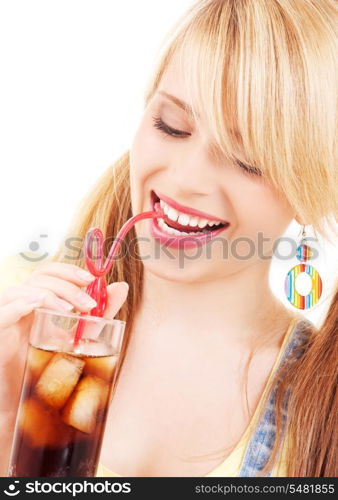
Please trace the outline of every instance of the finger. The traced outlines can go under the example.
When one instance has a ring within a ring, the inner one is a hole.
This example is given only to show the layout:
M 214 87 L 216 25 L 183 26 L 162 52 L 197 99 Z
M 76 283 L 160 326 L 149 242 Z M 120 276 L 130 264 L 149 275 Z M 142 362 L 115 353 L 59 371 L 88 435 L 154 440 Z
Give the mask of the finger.
M 71 311 L 74 307 L 72 304 L 58 297 L 52 292 L 43 288 L 33 287 L 26 285 L 19 285 L 21 286 L 8 287 L 4 292 L 0 300 L 0 306 L 2 306 L 10 303 L 21 298 L 25 300 L 32 296 L 32 301 L 36 297 L 38 297 L 41 303 L 41 306 L 62 311 Z
M 116 314 L 125 301 L 127 296 L 129 287 L 127 283 L 123 282 L 117 282 L 108 286 L 107 289 L 108 299 L 106 309 L 104 313 L 103 318 L 108 319 L 113 319 Z M 84 331 L 83 336 L 85 338 L 97 339 L 102 331 L 102 322 L 100 321 L 97 322 L 87 321 Z
M 79 266 L 76 265 L 57 262 L 47 262 L 40 265 L 31 275 L 32 276 L 40 274 L 44 274 L 52 276 L 66 280 L 80 286 L 85 286 L 91 282 L 96 278 L 93 275 Z
M 18 321 L 23 317 L 29 314 L 36 308 L 41 306 L 41 300 L 35 296 L 27 298 L 20 298 L 0 308 L 0 330 L 8 327 L 12 325 Z
M 43 274 L 36 274 L 35 276 L 31 276 L 25 283 L 31 286 L 48 289 L 49 290 L 59 297 L 65 300 L 81 311 L 88 311 L 96 306 L 96 301 L 79 287 L 63 279 Z
M 0 307 L 13 301 L 22 298 L 27 298 L 37 296 L 43 293 L 43 289 L 35 288 L 23 285 L 19 285 L 15 286 L 7 287 L 4 291 L 0 298 Z
M 106 318 L 113 319 L 119 310 L 122 306 L 126 299 L 128 294 L 129 286 L 126 282 L 116 282 L 107 286 L 107 291 L 108 295 L 108 299 L 106 309 L 103 317 Z

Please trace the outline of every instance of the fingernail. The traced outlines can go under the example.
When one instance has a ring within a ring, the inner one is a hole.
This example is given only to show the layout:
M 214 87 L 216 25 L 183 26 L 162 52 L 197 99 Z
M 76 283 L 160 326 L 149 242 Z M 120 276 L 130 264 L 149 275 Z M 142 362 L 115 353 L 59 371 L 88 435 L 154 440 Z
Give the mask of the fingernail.
M 41 307 L 42 304 L 40 300 L 36 300 L 38 299 L 35 297 L 30 297 L 25 300 L 27 306 L 31 309 L 31 308 L 34 309 L 38 307 Z
M 29 304 L 40 304 L 43 299 L 44 299 L 46 294 L 44 293 L 40 293 L 42 294 L 31 296 L 26 297 L 26 303 Z
M 56 306 L 57 307 L 63 309 L 61 310 L 69 311 L 73 309 L 73 305 L 66 301 L 62 299 L 56 298 L 52 300 L 54 301 L 53 302 Z
M 82 279 L 89 282 L 93 281 L 96 278 L 92 274 L 85 270 L 81 269 L 76 271 L 76 274 Z
M 33 303 L 35 302 L 31 303 L 27 303 L 27 305 L 29 305 L 30 310 L 33 309 L 35 309 L 41 307 L 41 303 L 37 302 Z
M 97 304 L 97 302 L 84 292 L 80 292 L 76 297 L 76 302 L 81 305 L 85 307 L 92 308 L 96 306 Z

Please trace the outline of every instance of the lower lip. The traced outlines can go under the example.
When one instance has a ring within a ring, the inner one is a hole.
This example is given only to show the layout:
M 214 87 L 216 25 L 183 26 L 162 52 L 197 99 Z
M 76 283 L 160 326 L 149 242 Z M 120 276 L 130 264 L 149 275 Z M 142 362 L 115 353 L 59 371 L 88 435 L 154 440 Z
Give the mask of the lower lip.
M 205 233 L 201 233 L 201 235 L 183 235 L 169 234 L 162 229 L 158 224 L 157 219 L 151 219 L 150 224 L 150 229 L 152 236 L 158 240 L 161 244 L 174 249 L 187 249 L 194 248 L 205 244 L 213 239 L 222 232 L 226 230 L 229 226 L 225 226 L 217 230 L 212 231 Z

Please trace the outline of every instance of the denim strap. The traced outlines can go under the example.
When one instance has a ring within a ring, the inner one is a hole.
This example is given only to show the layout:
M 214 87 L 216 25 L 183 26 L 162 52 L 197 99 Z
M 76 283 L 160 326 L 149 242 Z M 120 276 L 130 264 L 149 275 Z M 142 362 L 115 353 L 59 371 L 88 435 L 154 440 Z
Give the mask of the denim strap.
M 270 396 L 265 404 L 265 410 L 250 439 L 242 461 L 238 476 L 241 477 L 255 477 L 258 472 L 263 469 L 269 458 L 275 441 L 275 431 L 276 425 L 275 421 L 274 406 L 276 391 L 278 385 L 278 381 L 270 392 Z M 280 362 L 275 375 L 285 363 L 293 356 L 294 351 L 298 346 L 305 345 L 309 335 L 313 329 L 312 323 L 305 319 L 301 319 L 296 324 L 290 335 Z M 287 408 L 287 398 L 284 402 L 282 410 L 282 417 L 285 425 L 285 421 Z M 303 354 L 305 349 L 301 349 L 295 356 L 297 360 Z M 270 477 L 272 472 L 271 469 L 265 476 Z

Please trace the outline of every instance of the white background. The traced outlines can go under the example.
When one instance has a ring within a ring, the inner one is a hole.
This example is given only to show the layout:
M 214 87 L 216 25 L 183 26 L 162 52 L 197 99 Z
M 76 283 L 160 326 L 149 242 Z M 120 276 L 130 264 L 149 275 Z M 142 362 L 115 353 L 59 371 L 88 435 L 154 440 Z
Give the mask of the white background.
M 0 195 L 0 215 L 1 233 L 0 260 L 11 254 L 28 250 L 31 242 L 38 242 L 40 252 L 53 253 L 64 234 L 79 202 L 104 170 L 128 149 L 142 111 L 144 90 L 156 55 L 166 32 L 190 4 L 191 0 L 134 0 L 130 1 L 108 0 L 0 0 L 0 160 L 1 172 Z M 331 285 L 338 269 L 337 248 L 324 243 L 321 253 L 321 259 L 316 265 L 324 280 L 326 298 L 330 295 Z M 271 282 L 275 293 L 283 300 L 283 285 L 286 272 L 298 262 L 294 259 L 290 262 L 277 262 L 272 269 Z M 311 312 L 309 317 L 316 321 L 327 301 L 323 300 L 323 305 Z M 290 235 L 296 236 L 299 228 L 292 225 Z

